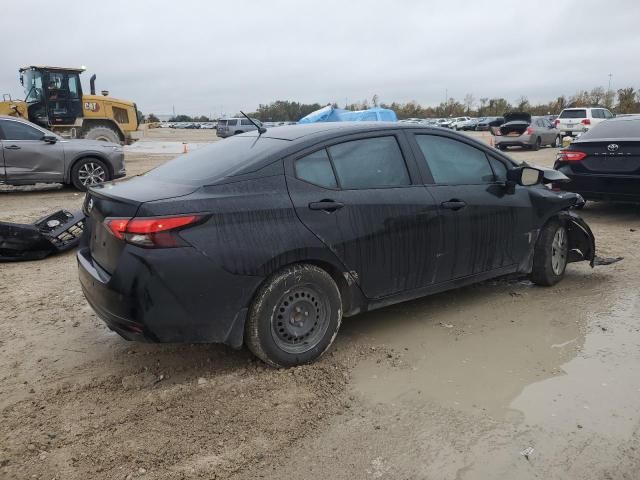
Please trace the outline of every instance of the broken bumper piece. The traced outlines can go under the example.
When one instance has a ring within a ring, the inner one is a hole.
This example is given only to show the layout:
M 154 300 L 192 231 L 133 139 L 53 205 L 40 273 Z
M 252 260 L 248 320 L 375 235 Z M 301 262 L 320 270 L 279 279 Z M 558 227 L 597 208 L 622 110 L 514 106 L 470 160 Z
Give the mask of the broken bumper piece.
M 83 232 L 85 216 L 80 211 L 72 212 L 60 210 L 39 220 L 32 224 L 20 224 L 4 222 L 0 222 L 0 262 L 44 259 L 49 255 L 69 250 L 77 246 Z

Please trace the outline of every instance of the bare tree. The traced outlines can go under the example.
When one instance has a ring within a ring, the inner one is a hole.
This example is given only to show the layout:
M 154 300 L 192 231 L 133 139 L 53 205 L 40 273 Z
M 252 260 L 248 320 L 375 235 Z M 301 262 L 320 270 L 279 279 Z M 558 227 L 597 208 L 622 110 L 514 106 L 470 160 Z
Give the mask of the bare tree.
M 470 115 L 471 110 L 475 101 L 473 94 L 469 93 L 467 93 L 464 98 L 464 104 L 466 108 L 466 111 L 467 115 Z
M 596 87 L 591 90 L 590 94 L 590 99 L 592 104 L 595 105 L 600 105 L 601 101 L 605 98 L 605 91 L 603 87 Z
M 487 106 L 488 101 L 489 103 L 489 98 L 485 97 L 483 97 L 479 99 L 480 103 L 480 108 L 479 106 L 478 114 L 480 115 L 484 114 L 484 112 Z

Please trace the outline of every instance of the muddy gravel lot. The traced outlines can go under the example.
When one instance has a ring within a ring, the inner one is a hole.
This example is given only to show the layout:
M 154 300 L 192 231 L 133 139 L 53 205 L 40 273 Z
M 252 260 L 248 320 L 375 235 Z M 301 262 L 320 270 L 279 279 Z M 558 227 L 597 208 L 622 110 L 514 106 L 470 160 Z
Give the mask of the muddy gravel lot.
M 73 252 L 41 261 L 0 265 L 0 479 L 243 479 L 247 478 L 418 479 L 639 479 L 640 472 L 640 209 L 636 206 L 589 203 L 582 213 L 595 232 L 600 257 L 625 257 L 621 262 L 592 269 L 586 264 L 570 264 L 564 281 L 552 288 L 535 287 L 524 278 L 499 279 L 345 319 L 334 349 L 316 364 L 285 370 L 273 370 L 254 360 L 246 351 L 206 345 L 161 345 L 129 343 L 107 329 L 86 304 L 78 283 Z M 59 208 L 79 208 L 83 197 L 72 189 L 39 185 L 27 188 L 0 187 L 1 220 L 28 222 Z M 148 131 L 142 141 L 204 142 L 216 140 L 214 131 Z M 129 175 L 139 174 L 172 158 L 164 153 L 136 153 L 135 148 L 126 155 Z M 513 158 L 551 166 L 556 150 L 545 148 L 537 152 L 511 151 Z

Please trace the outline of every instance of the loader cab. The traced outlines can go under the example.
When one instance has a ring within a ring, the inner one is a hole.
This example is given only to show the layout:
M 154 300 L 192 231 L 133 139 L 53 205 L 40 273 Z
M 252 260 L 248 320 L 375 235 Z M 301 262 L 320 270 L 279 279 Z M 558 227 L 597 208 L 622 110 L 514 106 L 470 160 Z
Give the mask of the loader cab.
M 20 79 L 25 91 L 25 100 L 28 105 L 28 114 L 29 120 L 45 128 L 60 125 L 74 125 L 77 119 L 83 115 L 82 102 L 82 90 L 80 80 L 81 69 L 70 69 L 39 67 L 30 66 L 20 69 Z

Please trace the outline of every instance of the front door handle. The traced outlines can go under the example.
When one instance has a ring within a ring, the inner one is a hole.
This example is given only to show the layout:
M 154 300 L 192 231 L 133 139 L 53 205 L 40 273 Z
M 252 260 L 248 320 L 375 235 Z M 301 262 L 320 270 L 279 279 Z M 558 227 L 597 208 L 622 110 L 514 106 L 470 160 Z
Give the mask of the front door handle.
M 451 200 L 440 203 L 443 208 L 452 210 L 456 211 L 466 207 L 466 202 L 455 199 L 451 199 Z
M 6 148 L 4 149 L 13 150 L 17 150 L 21 149 L 21 147 L 17 145 L 9 145 L 4 147 Z
M 321 200 L 321 201 L 309 203 L 308 207 L 312 210 L 322 210 L 328 212 L 333 212 L 340 209 L 344 207 L 343 203 L 330 200 Z

